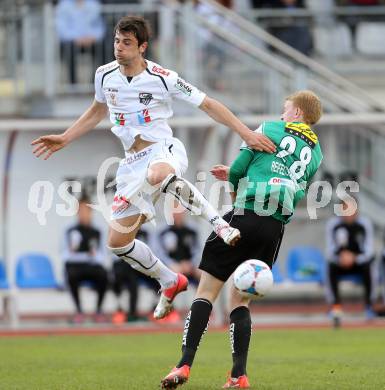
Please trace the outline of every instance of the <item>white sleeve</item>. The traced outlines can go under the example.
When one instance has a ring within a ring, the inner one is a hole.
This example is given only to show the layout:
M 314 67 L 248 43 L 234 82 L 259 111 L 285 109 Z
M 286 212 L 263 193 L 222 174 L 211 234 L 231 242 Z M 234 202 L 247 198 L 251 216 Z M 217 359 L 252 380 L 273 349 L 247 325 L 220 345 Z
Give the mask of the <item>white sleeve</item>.
M 179 77 L 176 72 L 170 71 L 170 75 L 165 78 L 168 88 L 169 93 L 172 99 L 177 99 L 182 100 L 195 106 L 200 106 L 206 96 L 206 94 L 198 89 L 198 88 L 187 82 L 183 78 Z
M 106 100 L 102 86 L 102 80 L 104 72 L 99 69 L 101 68 L 99 68 L 96 70 L 94 82 L 95 86 L 95 100 L 99 102 L 100 103 L 106 103 Z
M 258 128 L 254 130 L 254 132 L 263 134 L 263 130 L 264 124 L 263 122 Z M 243 141 L 240 147 L 240 150 L 245 149 L 247 149 L 254 150 L 252 149 L 247 145 L 245 141 Z

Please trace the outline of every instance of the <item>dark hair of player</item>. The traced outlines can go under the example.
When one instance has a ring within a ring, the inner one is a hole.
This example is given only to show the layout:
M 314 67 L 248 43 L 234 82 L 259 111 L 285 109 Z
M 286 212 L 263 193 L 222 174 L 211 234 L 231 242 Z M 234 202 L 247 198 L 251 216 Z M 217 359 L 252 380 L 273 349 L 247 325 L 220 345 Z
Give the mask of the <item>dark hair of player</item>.
M 148 42 L 151 36 L 151 30 L 149 24 L 143 17 L 139 16 L 132 16 L 128 15 L 121 18 L 117 23 L 114 30 L 114 33 L 121 32 L 126 33 L 130 32 L 135 36 L 138 41 L 138 46 L 142 45 L 144 42 Z

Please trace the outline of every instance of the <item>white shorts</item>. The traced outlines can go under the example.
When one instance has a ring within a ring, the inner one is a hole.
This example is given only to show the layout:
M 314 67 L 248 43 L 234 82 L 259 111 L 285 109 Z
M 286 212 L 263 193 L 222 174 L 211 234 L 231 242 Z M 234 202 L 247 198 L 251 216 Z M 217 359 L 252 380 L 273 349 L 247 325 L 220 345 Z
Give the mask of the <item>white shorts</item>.
M 147 221 L 152 219 L 155 215 L 154 203 L 159 196 L 159 186 L 151 186 L 147 181 L 147 171 L 150 166 L 155 163 L 164 162 L 172 166 L 175 170 L 176 175 L 181 176 L 185 173 L 188 167 L 188 160 L 185 148 L 182 142 L 175 138 L 170 138 L 151 145 L 138 152 L 134 152 L 127 155 L 125 159 L 121 160 L 116 175 L 116 185 L 117 187 L 112 206 L 111 220 L 115 220 L 134 215 L 142 214 L 146 216 Z

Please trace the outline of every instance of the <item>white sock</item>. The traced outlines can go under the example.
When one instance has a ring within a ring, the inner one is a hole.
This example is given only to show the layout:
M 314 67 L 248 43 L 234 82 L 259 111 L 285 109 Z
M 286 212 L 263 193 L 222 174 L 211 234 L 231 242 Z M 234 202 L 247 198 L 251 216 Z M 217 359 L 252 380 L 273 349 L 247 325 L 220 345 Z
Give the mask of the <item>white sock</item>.
M 133 268 L 157 280 L 160 284 L 162 289 L 168 288 L 176 283 L 177 279 L 177 274 L 164 265 L 160 259 L 156 257 L 149 247 L 142 241 L 136 239 L 124 247 L 116 248 L 109 248 L 112 252 L 125 261 Z
M 219 226 L 228 225 L 228 223 L 221 217 L 216 209 L 212 206 L 195 186 L 184 178 L 178 177 L 173 174 L 169 174 L 164 180 L 161 185 L 161 191 L 173 195 L 179 202 L 181 204 L 194 215 L 199 215 L 211 224 L 215 230 Z

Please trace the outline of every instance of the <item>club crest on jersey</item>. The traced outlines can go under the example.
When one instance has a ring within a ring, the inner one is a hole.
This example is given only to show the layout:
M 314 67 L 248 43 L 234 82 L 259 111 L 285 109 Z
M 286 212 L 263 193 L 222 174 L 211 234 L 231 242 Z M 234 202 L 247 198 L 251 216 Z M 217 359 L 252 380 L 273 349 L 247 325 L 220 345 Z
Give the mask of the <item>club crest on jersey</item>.
M 143 92 L 139 93 L 139 99 L 140 103 L 141 103 L 147 106 L 153 98 L 152 94 L 150 93 L 146 93 Z
M 117 102 L 116 95 L 115 93 L 110 93 L 109 95 L 109 99 L 108 99 L 111 105 L 117 106 Z
M 138 123 L 141 125 L 151 122 L 152 119 L 147 108 L 140 113 L 137 114 Z
M 104 88 L 105 93 L 109 104 L 116 106 L 117 106 L 117 95 L 118 89 L 114 88 Z

